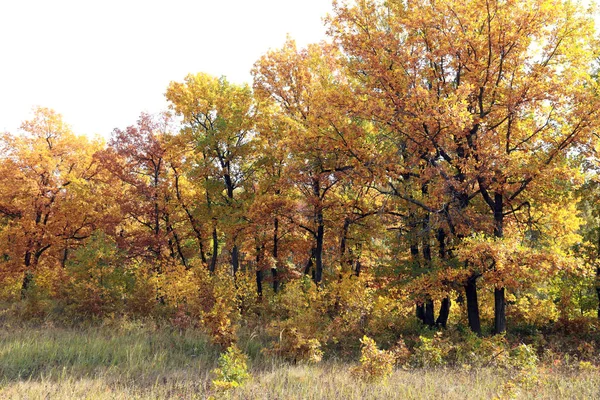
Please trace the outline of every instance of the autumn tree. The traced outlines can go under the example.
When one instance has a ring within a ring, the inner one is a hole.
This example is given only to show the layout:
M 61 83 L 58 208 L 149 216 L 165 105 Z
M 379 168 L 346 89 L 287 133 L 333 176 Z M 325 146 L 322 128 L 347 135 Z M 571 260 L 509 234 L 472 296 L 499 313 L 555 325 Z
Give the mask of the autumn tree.
M 290 156 L 287 162 L 287 177 L 300 195 L 298 209 L 293 222 L 307 232 L 313 243 L 305 270 L 308 274 L 314 268 L 314 282 L 321 283 L 324 267 L 323 261 L 326 238 L 326 225 L 332 223 L 326 215 L 343 204 L 331 194 L 345 182 L 350 184 L 351 176 L 359 177 L 358 171 L 363 171 L 368 147 L 363 139 L 366 135 L 364 126 L 351 119 L 343 110 L 343 105 L 351 101 L 344 76 L 339 68 L 335 49 L 325 44 L 309 46 L 305 49 L 298 50 L 293 40 L 289 39 L 281 49 L 269 52 L 256 63 L 253 73 L 255 90 L 258 97 L 276 104 L 287 127 L 286 143 Z M 345 228 L 339 227 L 339 232 Z
M 234 275 L 240 267 L 240 234 L 243 223 L 243 188 L 252 174 L 252 138 L 254 134 L 254 121 L 253 116 L 256 110 L 252 93 L 248 85 L 237 85 L 229 82 L 224 78 L 218 78 L 202 73 L 188 75 L 183 82 L 172 82 L 167 89 L 166 96 L 176 114 L 183 117 L 182 140 L 193 149 L 193 157 L 191 161 L 194 165 L 195 173 L 204 179 L 205 185 L 206 202 L 213 219 L 212 236 L 212 258 L 209 265 L 211 271 L 215 271 L 219 242 L 218 227 L 228 234 L 227 240 L 231 256 L 231 264 Z
M 168 255 L 173 259 L 178 259 L 182 264 L 188 266 L 181 238 L 176 228 L 178 220 L 174 208 L 175 195 L 172 190 L 171 171 L 167 157 L 165 138 L 170 128 L 170 118 L 166 115 L 153 116 L 142 113 L 136 125 L 129 126 L 125 130 L 115 129 L 108 147 L 100 156 L 104 165 L 118 180 L 122 184 L 121 192 L 115 193 L 122 197 L 119 202 L 123 219 L 118 238 L 128 249 L 130 256 L 150 257 L 158 262 Z
M 453 1 L 381 2 L 360 0 L 355 5 L 337 4 L 329 23 L 331 36 L 346 55 L 348 69 L 361 83 L 357 93 L 365 98 L 370 116 L 385 123 L 388 130 L 413 158 L 408 164 L 424 163 L 423 175 L 436 179 L 436 186 L 430 188 L 456 201 L 463 214 L 471 209 L 482 217 L 472 220 L 465 233 L 484 232 L 500 241 L 505 237 L 505 228 L 525 206 L 526 193 L 538 189 L 557 171 L 556 167 L 571 148 L 586 138 L 596 117 L 597 109 L 593 95 L 595 84 L 590 78 L 592 21 L 585 9 L 576 4 L 554 0 L 518 1 Z M 495 305 L 495 333 L 506 330 L 505 280 L 513 271 L 488 271 L 488 279 L 494 283 Z M 481 272 L 474 269 L 466 280 L 467 300 L 472 304 L 471 329 L 478 330 L 473 284 Z M 445 212 L 443 208 L 435 210 L 438 214 Z
M 101 141 L 91 141 L 84 137 L 74 135 L 58 113 L 46 108 L 36 108 L 32 119 L 22 123 L 20 134 L 4 134 L 1 139 L 0 213 L 4 219 L 0 233 L 2 237 L 2 269 L 4 274 L 22 273 L 21 294 L 25 297 L 34 280 L 36 271 L 45 257 L 49 268 L 64 266 L 67 261 L 70 249 L 75 248 L 95 230 L 110 221 L 107 213 L 109 206 L 96 196 L 99 187 L 96 179 L 101 168 L 93 156 L 102 146 Z

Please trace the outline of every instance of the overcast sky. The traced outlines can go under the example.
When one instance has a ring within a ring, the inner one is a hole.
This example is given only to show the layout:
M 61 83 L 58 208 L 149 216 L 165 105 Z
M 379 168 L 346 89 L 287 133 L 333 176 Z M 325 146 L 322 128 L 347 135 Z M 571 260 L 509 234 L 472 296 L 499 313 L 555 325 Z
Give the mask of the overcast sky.
M 234 82 L 250 82 L 250 70 L 254 62 L 269 49 L 281 47 L 288 33 L 301 45 L 322 40 L 326 37 L 322 19 L 331 9 L 331 0 L 23 0 L 0 0 L 0 131 L 16 131 L 21 122 L 29 117 L 32 107 L 38 105 L 52 108 L 61 113 L 76 133 L 108 136 L 114 127 L 123 128 L 134 123 L 141 111 L 156 112 L 166 108 L 164 93 L 169 82 L 182 80 L 186 74 L 203 71 L 219 76 L 224 75 Z

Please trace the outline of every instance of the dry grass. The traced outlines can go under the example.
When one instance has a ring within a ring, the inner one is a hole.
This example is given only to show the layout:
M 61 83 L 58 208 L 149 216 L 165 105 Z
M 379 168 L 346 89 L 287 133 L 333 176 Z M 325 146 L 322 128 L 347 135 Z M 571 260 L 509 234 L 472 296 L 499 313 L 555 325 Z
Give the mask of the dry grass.
M 22 328 L 0 331 L 0 399 L 204 399 L 210 397 L 238 399 L 429 399 L 433 398 L 454 399 L 490 399 L 508 394 L 503 389 L 505 382 L 511 377 L 508 371 L 495 369 L 474 369 L 396 370 L 386 383 L 367 383 L 355 380 L 349 372 L 350 364 L 332 360 L 316 365 L 289 365 L 259 355 L 256 343 L 249 342 L 241 347 L 253 357 L 252 368 L 253 379 L 243 387 L 224 393 L 216 393 L 211 390 L 211 370 L 215 367 L 218 351 L 200 334 L 192 332 L 183 333 L 139 326 L 91 328 L 81 330 L 49 328 L 26 329 Z M 518 398 L 561 399 L 589 399 L 600 398 L 600 378 L 597 372 L 562 371 L 541 371 L 539 383 L 527 388 L 517 387 L 512 393 Z

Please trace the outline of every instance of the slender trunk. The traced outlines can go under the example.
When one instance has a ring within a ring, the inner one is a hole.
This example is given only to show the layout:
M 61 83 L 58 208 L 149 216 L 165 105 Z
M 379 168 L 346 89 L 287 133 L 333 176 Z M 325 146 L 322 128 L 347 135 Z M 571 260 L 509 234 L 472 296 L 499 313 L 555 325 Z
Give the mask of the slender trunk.
M 211 259 L 209 266 L 209 270 L 212 274 L 213 273 L 215 272 L 218 254 L 218 235 L 216 225 L 213 227 L 212 236 L 212 247 L 213 247 Z
M 467 311 L 469 326 L 471 330 L 481 336 L 481 328 L 479 315 L 479 310 L 477 294 L 477 288 L 476 281 L 479 275 L 471 275 L 467 280 L 465 287 L 465 293 L 467 304 Z
M 237 273 L 239 269 L 239 250 L 237 246 L 238 245 L 234 245 L 231 251 L 231 260 L 233 275 L 235 276 Z
M 423 220 L 423 231 L 422 246 L 423 258 L 428 269 L 430 269 L 432 264 L 432 257 L 430 239 L 430 217 L 428 213 Z M 431 327 L 435 326 L 434 303 L 429 294 L 427 294 L 425 304 L 425 311 L 424 318 L 423 322 L 427 325 Z
M 352 250 L 348 251 L 348 256 L 346 256 L 347 250 L 347 239 L 350 225 L 351 221 L 347 216 L 344 220 L 344 224 L 342 229 L 342 233 L 340 243 L 340 264 L 342 273 L 346 271 L 347 266 L 351 271 L 353 262 L 352 259 Z
M 168 214 L 166 217 L 167 228 L 173 239 L 177 253 L 185 269 L 188 270 L 190 267 L 183 253 L 183 251 L 179 237 L 169 221 Z M 169 240 L 172 253 L 173 252 L 172 243 L 170 238 Z
M 21 299 L 25 299 L 28 291 L 33 280 L 33 274 L 31 271 L 31 266 L 32 254 L 30 251 L 26 251 L 24 261 L 25 269 L 22 282 L 21 293 Z
M 210 263 L 208 267 L 210 272 L 215 273 L 218 254 L 218 243 L 217 222 L 217 218 L 213 216 L 212 218 L 213 222 L 212 237 L 212 252 L 211 259 Z M 206 201 L 207 207 L 212 215 L 212 203 L 209 194 L 208 189 L 206 191 Z M 205 178 L 206 186 L 208 188 L 208 178 Z
M 323 269 L 323 259 L 322 261 L 323 253 L 324 231 L 323 216 L 320 211 L 317 216 L 318 225 L 317 232 L 316 240 L 315 263 L 315 275 L 314 280 L 317 285 L 319 285 L 322 279 Z
M 176 196 L 188 219 L 193 230 L 199 246 L 199 253 L 203 264 L 206 265 L 207 262 L 204 250 L 202 235 L 201 231 L 196 220 L 186 204 L 185 203 L 181 194 L 179 182 L 179 174 L 176 168 L 172 166 L 175 176 L 175 188 Z
M 272 255 L 275 262 L 275 267 L 271 267 L 271 271 L 273 282 L 273 289 L 275 293 L 277 293 L 279 284 L 277 275 L 278 273 L 277 268 L 279 264 L 278 259 L 278 249 L 279 235 L 278 237 L 279 222 L 278 218 L 274 218 L 274 223 L 273 246 L 273 251 Z
M 319 285 L 322 279 L 323 269 L 323 259 L 322 261 L 323 253 L 324 229 L 324 222 L 323 211 L 321 207 L 321 191 L 319 178 L 313 178 L 312 182 L 313 196 L 320 201 L 315 206 L 315 214 L 314 216 L 317 227 L 315 238 L 314 258 L 315 267 L 313 279 L 316 284 Z
M 263 291 L 262 288 L 262 278 L 261 257 L 261 247 L 257 246 L 256 249 L 256 280 L 257 294 L 259 298 L 262 298 Z
M 360 260 L 357 260 L 355 266 L 355 276 L 358 277 L 360 276 L 362 266 Z
M 314 263 L 313 261 L 315 256 L 316 250 L 314 247 L 311 250 L 310 256 L 308 260 L 304 270 L 304 274 L 307 275 L 311 274 L 311 271 Z
M 598 301 L 598 305 L 597 314 L 598 319 L 600 319 L 600 267 L 596 269 L 596 289 Z
M 446 328 L 448 319 L 451 305 L 451 301 L 448 295 L 441 302 L 440 312 L 436 321 L 436 325 Z M 439 228 L 437 232 L 437 239 L 439 246 L 439 256 L 441 260 L 445 260 L 447 255 L 446 250 L 446 233 L 443 228 Z
M 66 266 L 66 262 L 67 263 L 69 250 L 66 244 L 65 247 L 63 250 L 63 255 L 61 259 L 61 268 L 63 268 L 63 270 Z
M 225 170 L 227 171 L 224 175 L 224 179 L 226 188 L 229 206 L 233 207 L 234 194 L 235 186 L 230 174 L 230 166 L 229 162 L 225 162 Z M 231 264 L 234 277 L 239 269 L 239 250 L 237 244 L 234 244 L 231 250 Z
M 415 221 L 409 219 L 409 224 L 410 232 L 409 230 L 410 249 L 411 259 L 414 265 L 414 268 L 417 269 L 420 267 L 419 258 L 419 251 L 417 233 L 417 226 Z M 423 303 L 417 302 L 415 312 L 416 317 L 423 322 L 425 322 L 425 304 Z
M 598 319 L 600 319 L 600 267 L 596 267 L 596 295 L 598 298 Z M 600 228 L 598 228 L 598 241 L 596 249 L 598 258 L 600 258 Z
M 494 330 L 495 334 L 500 334 L 506 331 L 506 309 L 505 288 L 496 286 L 494 290 Z M 504 217 L 503 210 L 503 195 L 499 193 L 495 193 L 494 200 L 494 215 L 495 223 L 494 234 L 496 238 L 503 238 L 503 221 Z
M 34 271 L 39 263 L 39 260 L 41 256 L 46 250 L 50 248 L 50 243 L 36 250 L 35 252 L 27 251 L 25 255 L 24 260 L 25 267 L 21 290 L 21 297 L 23 300 L 26 296 L 28 291 L 29 290 L 34 279 Z

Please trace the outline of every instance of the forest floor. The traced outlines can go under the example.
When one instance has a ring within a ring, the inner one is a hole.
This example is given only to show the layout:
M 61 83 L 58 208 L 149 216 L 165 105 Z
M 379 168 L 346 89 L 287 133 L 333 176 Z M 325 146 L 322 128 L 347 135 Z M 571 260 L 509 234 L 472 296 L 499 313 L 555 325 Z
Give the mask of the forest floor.
M 356 379 L 350 372 L 353 363 L 345 360 L 328 359 L 316 365 L 294 365 L 265 355 L 261 352 L 259 343 L 247 339 L 240 347 L 250 356 L 250 371 L 253 377 L 242 386 L 225 392 L 215 391 L 212 382 L 219 352 L 201 333 L 193 331 L 182 332 L 165 329 L 149 329 L 140 324 L 130 323 L 116 327 L 106 326 L 72 329 L 49 326 L 31 328 L 3 326 L 0 330 L 0 399 L 201 399 L 212 398 L 253 399 L 487 399 L 502 398 L 545 399 L 600 399 L 600 375 L 597 370 L 572 370 L 541 367 L 531 376 L 517 378 L 509 370 L 494 368 L 478 368 L 397 369 L 385 382 L 367 383 Z

